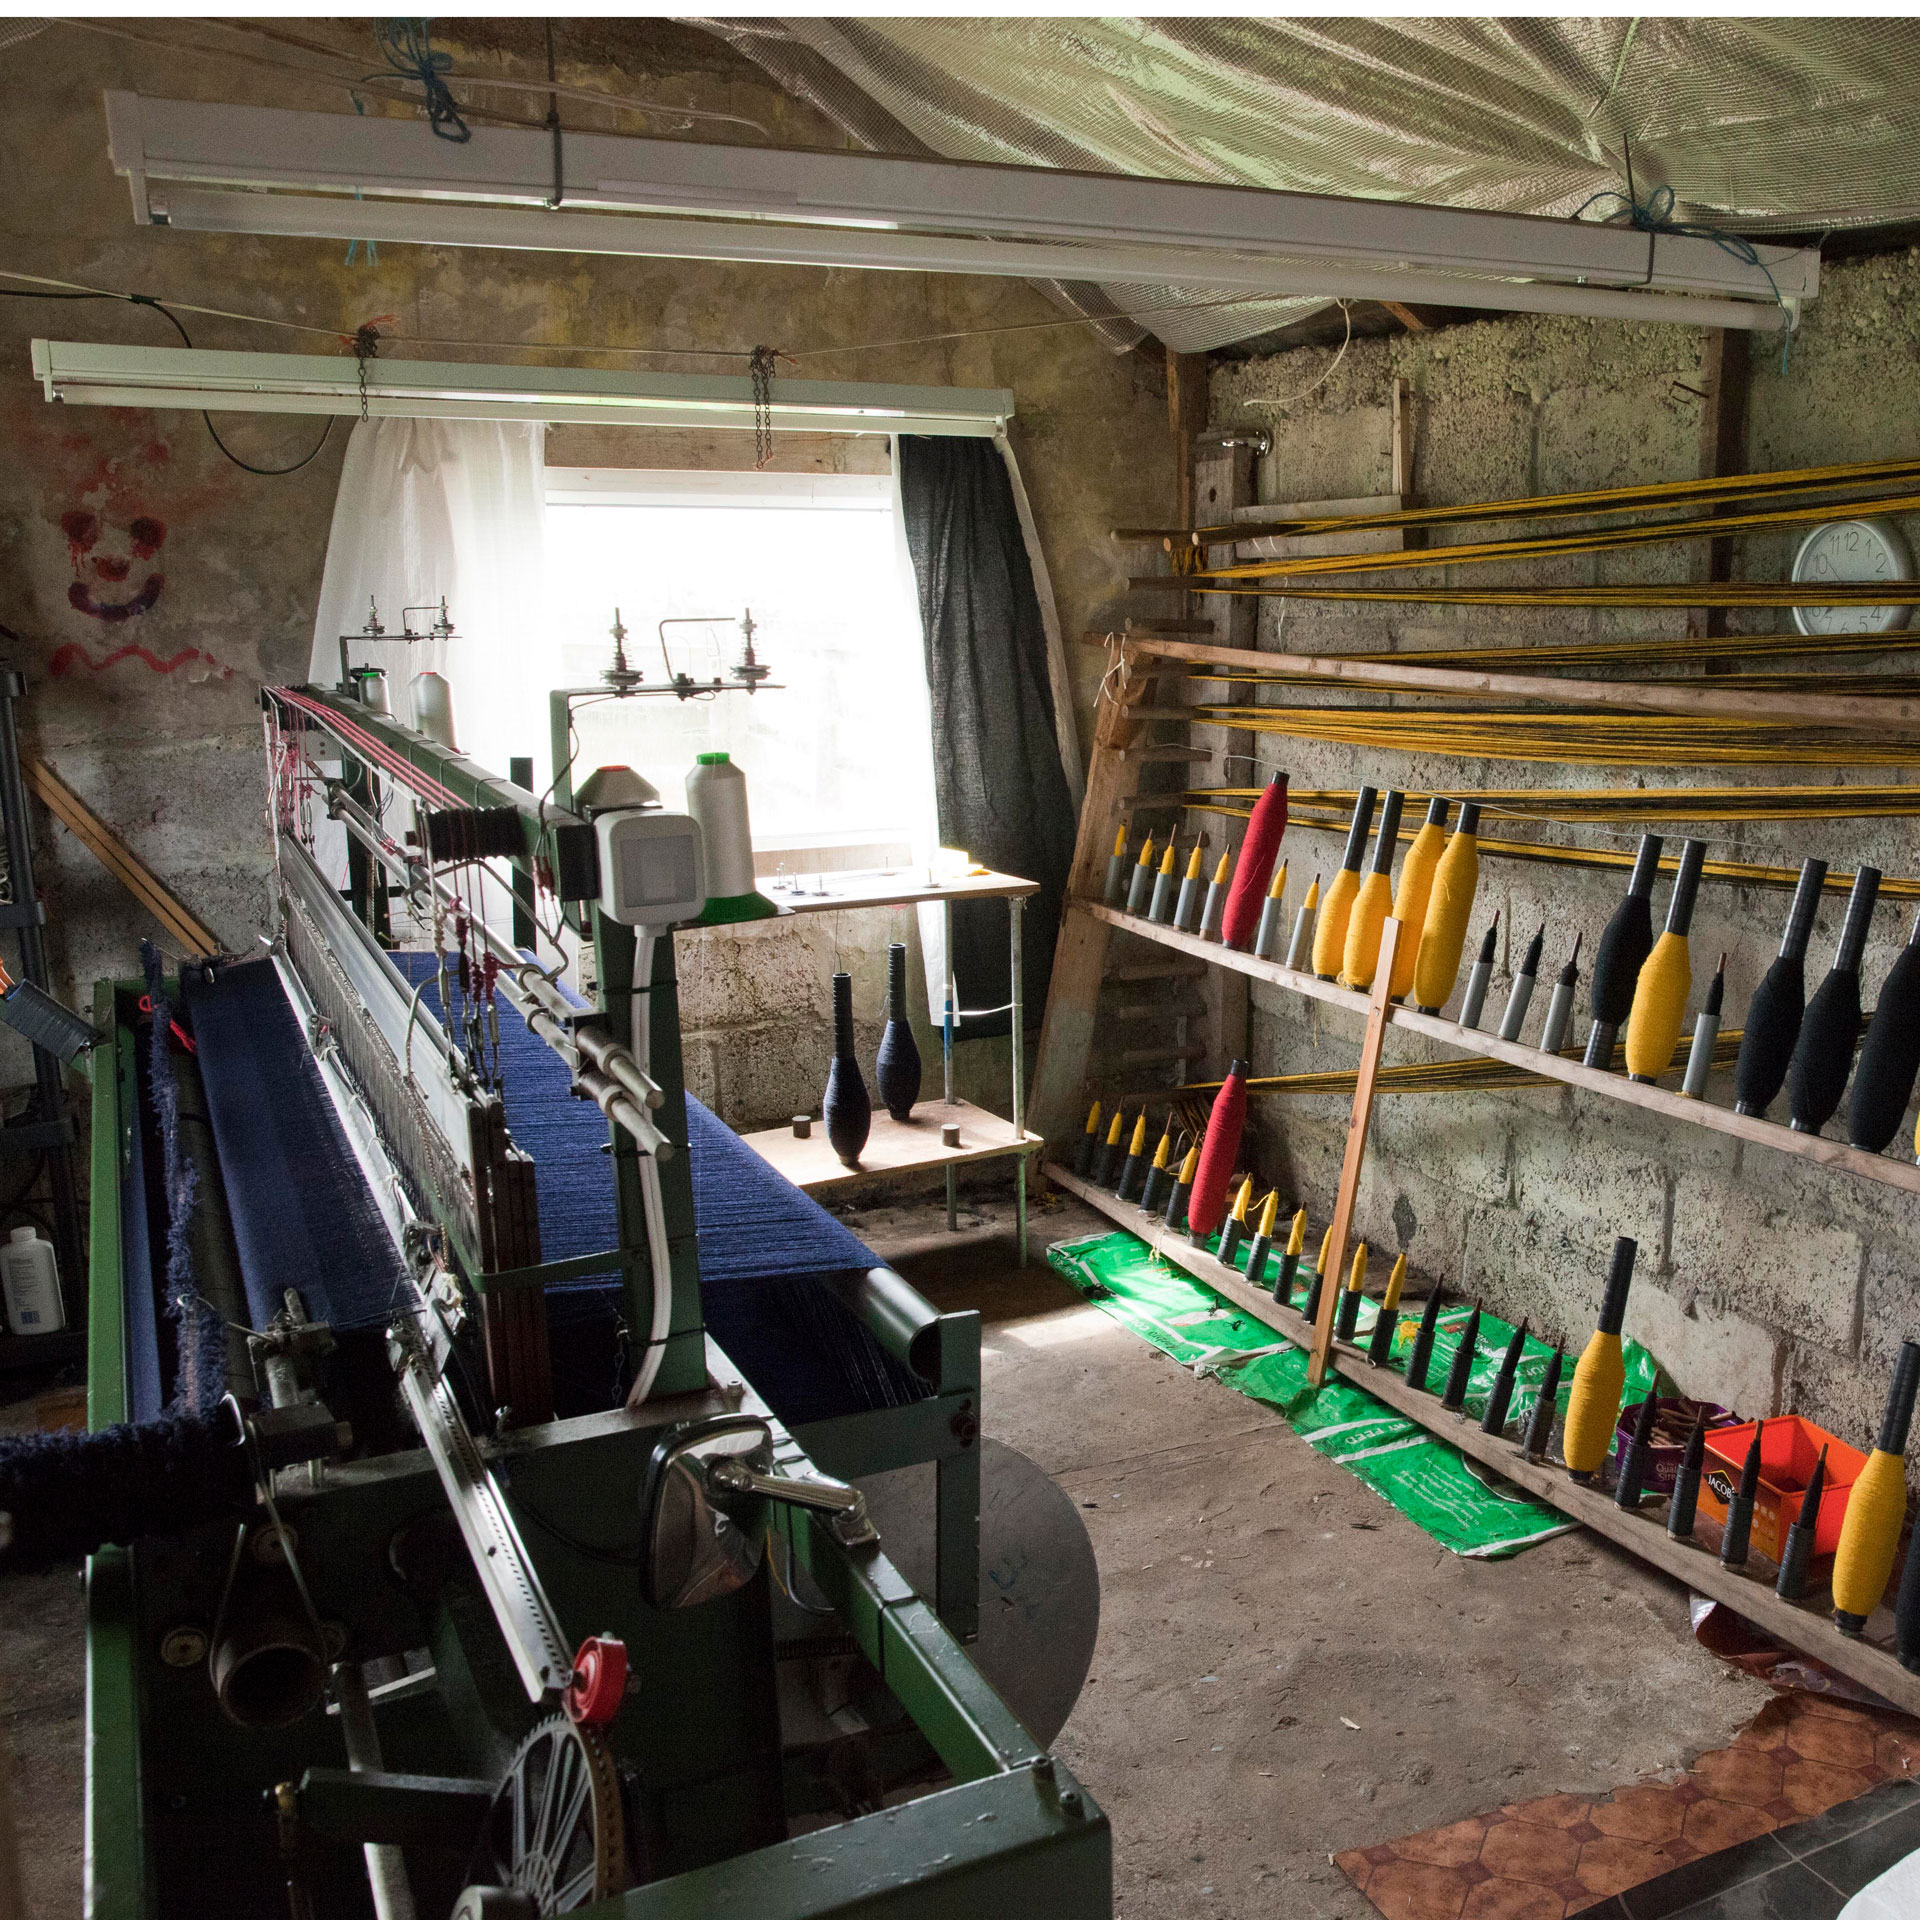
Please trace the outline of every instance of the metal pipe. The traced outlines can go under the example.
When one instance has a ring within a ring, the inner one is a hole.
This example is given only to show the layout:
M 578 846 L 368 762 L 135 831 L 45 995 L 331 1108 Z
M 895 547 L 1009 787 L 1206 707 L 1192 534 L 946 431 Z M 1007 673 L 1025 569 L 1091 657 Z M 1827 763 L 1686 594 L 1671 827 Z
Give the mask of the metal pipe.
M 342 1661 L 333 1667 L 328 1677 L 340 1717 L 349 1767 L 354 1772 L 384 1772 L 380 1742 L 364 1677 L 358 1662 Z M 415 1920 L 416 1910 L 400 1846 L 369 1842 L 363 1847 L 377 1920 Z
M 627 1048 L 602 1031 L 571 1023 L 576 1009 L 569 1007 L 543 976 L 482 919 L 472 921 L 481 938 L 507 963 L 498 987 L 535 1034 L 572 1066 L 582 1087 L 610 1117 L 630 1132 L 646 1153 L 671 1155 L 672 1145 L 645 1114 L 663 1104 L 664 1094 Z M 375 820 L 349 796 L 329 786 L 329 804 L 345 828 L 383 858 L 401 867 L 410 897 L 424 885 L 447 904 L 456 904 L 454 894 L 421 863 L 397 849 Z M 622 1095 L 617 1113 L 595 1086 Z

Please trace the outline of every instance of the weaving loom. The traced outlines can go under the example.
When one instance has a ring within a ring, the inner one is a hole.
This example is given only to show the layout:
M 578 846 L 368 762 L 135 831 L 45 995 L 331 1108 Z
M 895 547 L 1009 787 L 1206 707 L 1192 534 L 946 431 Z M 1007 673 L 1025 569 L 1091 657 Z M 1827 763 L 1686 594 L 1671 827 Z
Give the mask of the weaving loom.
M 916 1916 L 1041 1901 L 1070 1917 L 1110 1911 L 1107 1825 L 959 1651 L 979 1620 L 979 1316 L 938 1312 L 683 1090 L 672 930 L 617 920 L 601 872 L 607 815 L 540 801 L 346 696 L 308 688 L 268 694 L 279 930 L 273 953 L 98 989 L 90 1433 L 0 1447 L 0 1504 L 13 1518 L 12 1566 L 89 1551 L 89 1912 L 106 1920 L 266 1914 L 513 1920 L 559 1912 L 825 1914 L 843 1905 Z M 594 948 L 601 994 L 587 1006 L 464 910 L 486 862 L 511 863 Z M 853 1477 L 931 1462 L 933 1562 L 925 1601 L 888 1564 Z M 416 914 L 453 914 L 460 964 L 382 944 L 403 894 Z M 823 1659 L 863 1732 L 782 1704 Z M 354 836 L 345 900 L 314 861 L 315 827 L 329 814 Z M 788 1828 L 838 1819 L 833 1884 Z M 692 827 L 653 809 L 649 845 Z

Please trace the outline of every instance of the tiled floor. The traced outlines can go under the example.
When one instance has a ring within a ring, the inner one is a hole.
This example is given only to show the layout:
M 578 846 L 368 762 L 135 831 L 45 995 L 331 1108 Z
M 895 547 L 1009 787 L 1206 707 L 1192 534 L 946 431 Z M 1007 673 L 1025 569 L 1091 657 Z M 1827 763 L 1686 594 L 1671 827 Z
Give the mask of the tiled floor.
M 1864 1849 L 1885 1824 L 1890 1845 L 1904 1814 L 1920 1812 L 1920 1724 L 1835 1699 L 1794 1692 L 1770 1702 L 1728 1748 L 1705 1755 L 1675 1782 L 1634 1786 L 1597 1799 L 1558 1794 L 1336 1857 L 1336 1864 L 1387 1920 L 1561 1920 L 1587 1913 L 1599 1920 L 1695 1920 L 1693 1903 L 1717 1897 L 1761 1902 L 1702 1907 L 1696 1920 L 1831 1920 L 1843 1903 L 1801 1855 L 1847 1837 Z M 1878 1820 L 1863 1796 L 1889 1782 L 1895 1798 Z M 1919 1831 L 1875 1871 L 1920 1843 Z M 1766 1905 L 1776 1890 L 1787 1904 Z M 1847 1891 L 1874 1877 L 1864 1872 Z
M 1892 1780 L 1815 1818 L 1689 1863 L 1590 1912 L 1590 1920 L 1834 1920 L 1849 1898 L 1920 1847 L 1920 1782 Z

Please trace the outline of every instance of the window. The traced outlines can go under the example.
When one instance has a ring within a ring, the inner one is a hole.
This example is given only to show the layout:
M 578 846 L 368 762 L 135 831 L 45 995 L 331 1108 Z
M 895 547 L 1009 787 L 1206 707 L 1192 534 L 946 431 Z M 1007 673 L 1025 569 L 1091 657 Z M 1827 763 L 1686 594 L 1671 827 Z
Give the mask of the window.
M 764 690 L 677 700 L 663 695 L 577 707 L 576 779 L 600 764 L 629 764 L 651 781 L 669 806 L 681 805 L 681 783 L 701 752 L 725 750 L 746 773 L 760 868 L 817 866 L 832 848 L 869 854 L 844 863 L 875 866 L 929 855 L 933 814 L 931 750 L 921 635 L 889 477 L 877 476 L 549 469 L 547 529 L 548 685 L 593 686 L 611 661 L 616 607 L 629 661 L 656 688 L 677 671 L 701 680 L 727 674 L 741 655 L 743 615 L 751 614 L 756 652 L 772 673 Z

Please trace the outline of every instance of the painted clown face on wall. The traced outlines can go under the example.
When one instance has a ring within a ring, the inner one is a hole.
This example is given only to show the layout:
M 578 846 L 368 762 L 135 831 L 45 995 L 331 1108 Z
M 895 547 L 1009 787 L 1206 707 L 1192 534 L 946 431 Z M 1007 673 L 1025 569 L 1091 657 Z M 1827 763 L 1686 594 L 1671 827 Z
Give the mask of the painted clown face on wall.
M 88 508 L 74 508 L 62 514 L 60 524 L 72 560 L 74 579 L 67 591 L 68 604 L 77 612 L 109 624 L 146 614 L 157 602 L 165 584 L 165 574 L 153 565 L 167 537 L 166 523 L 148 514 L 138 514 L 121 524 Z

